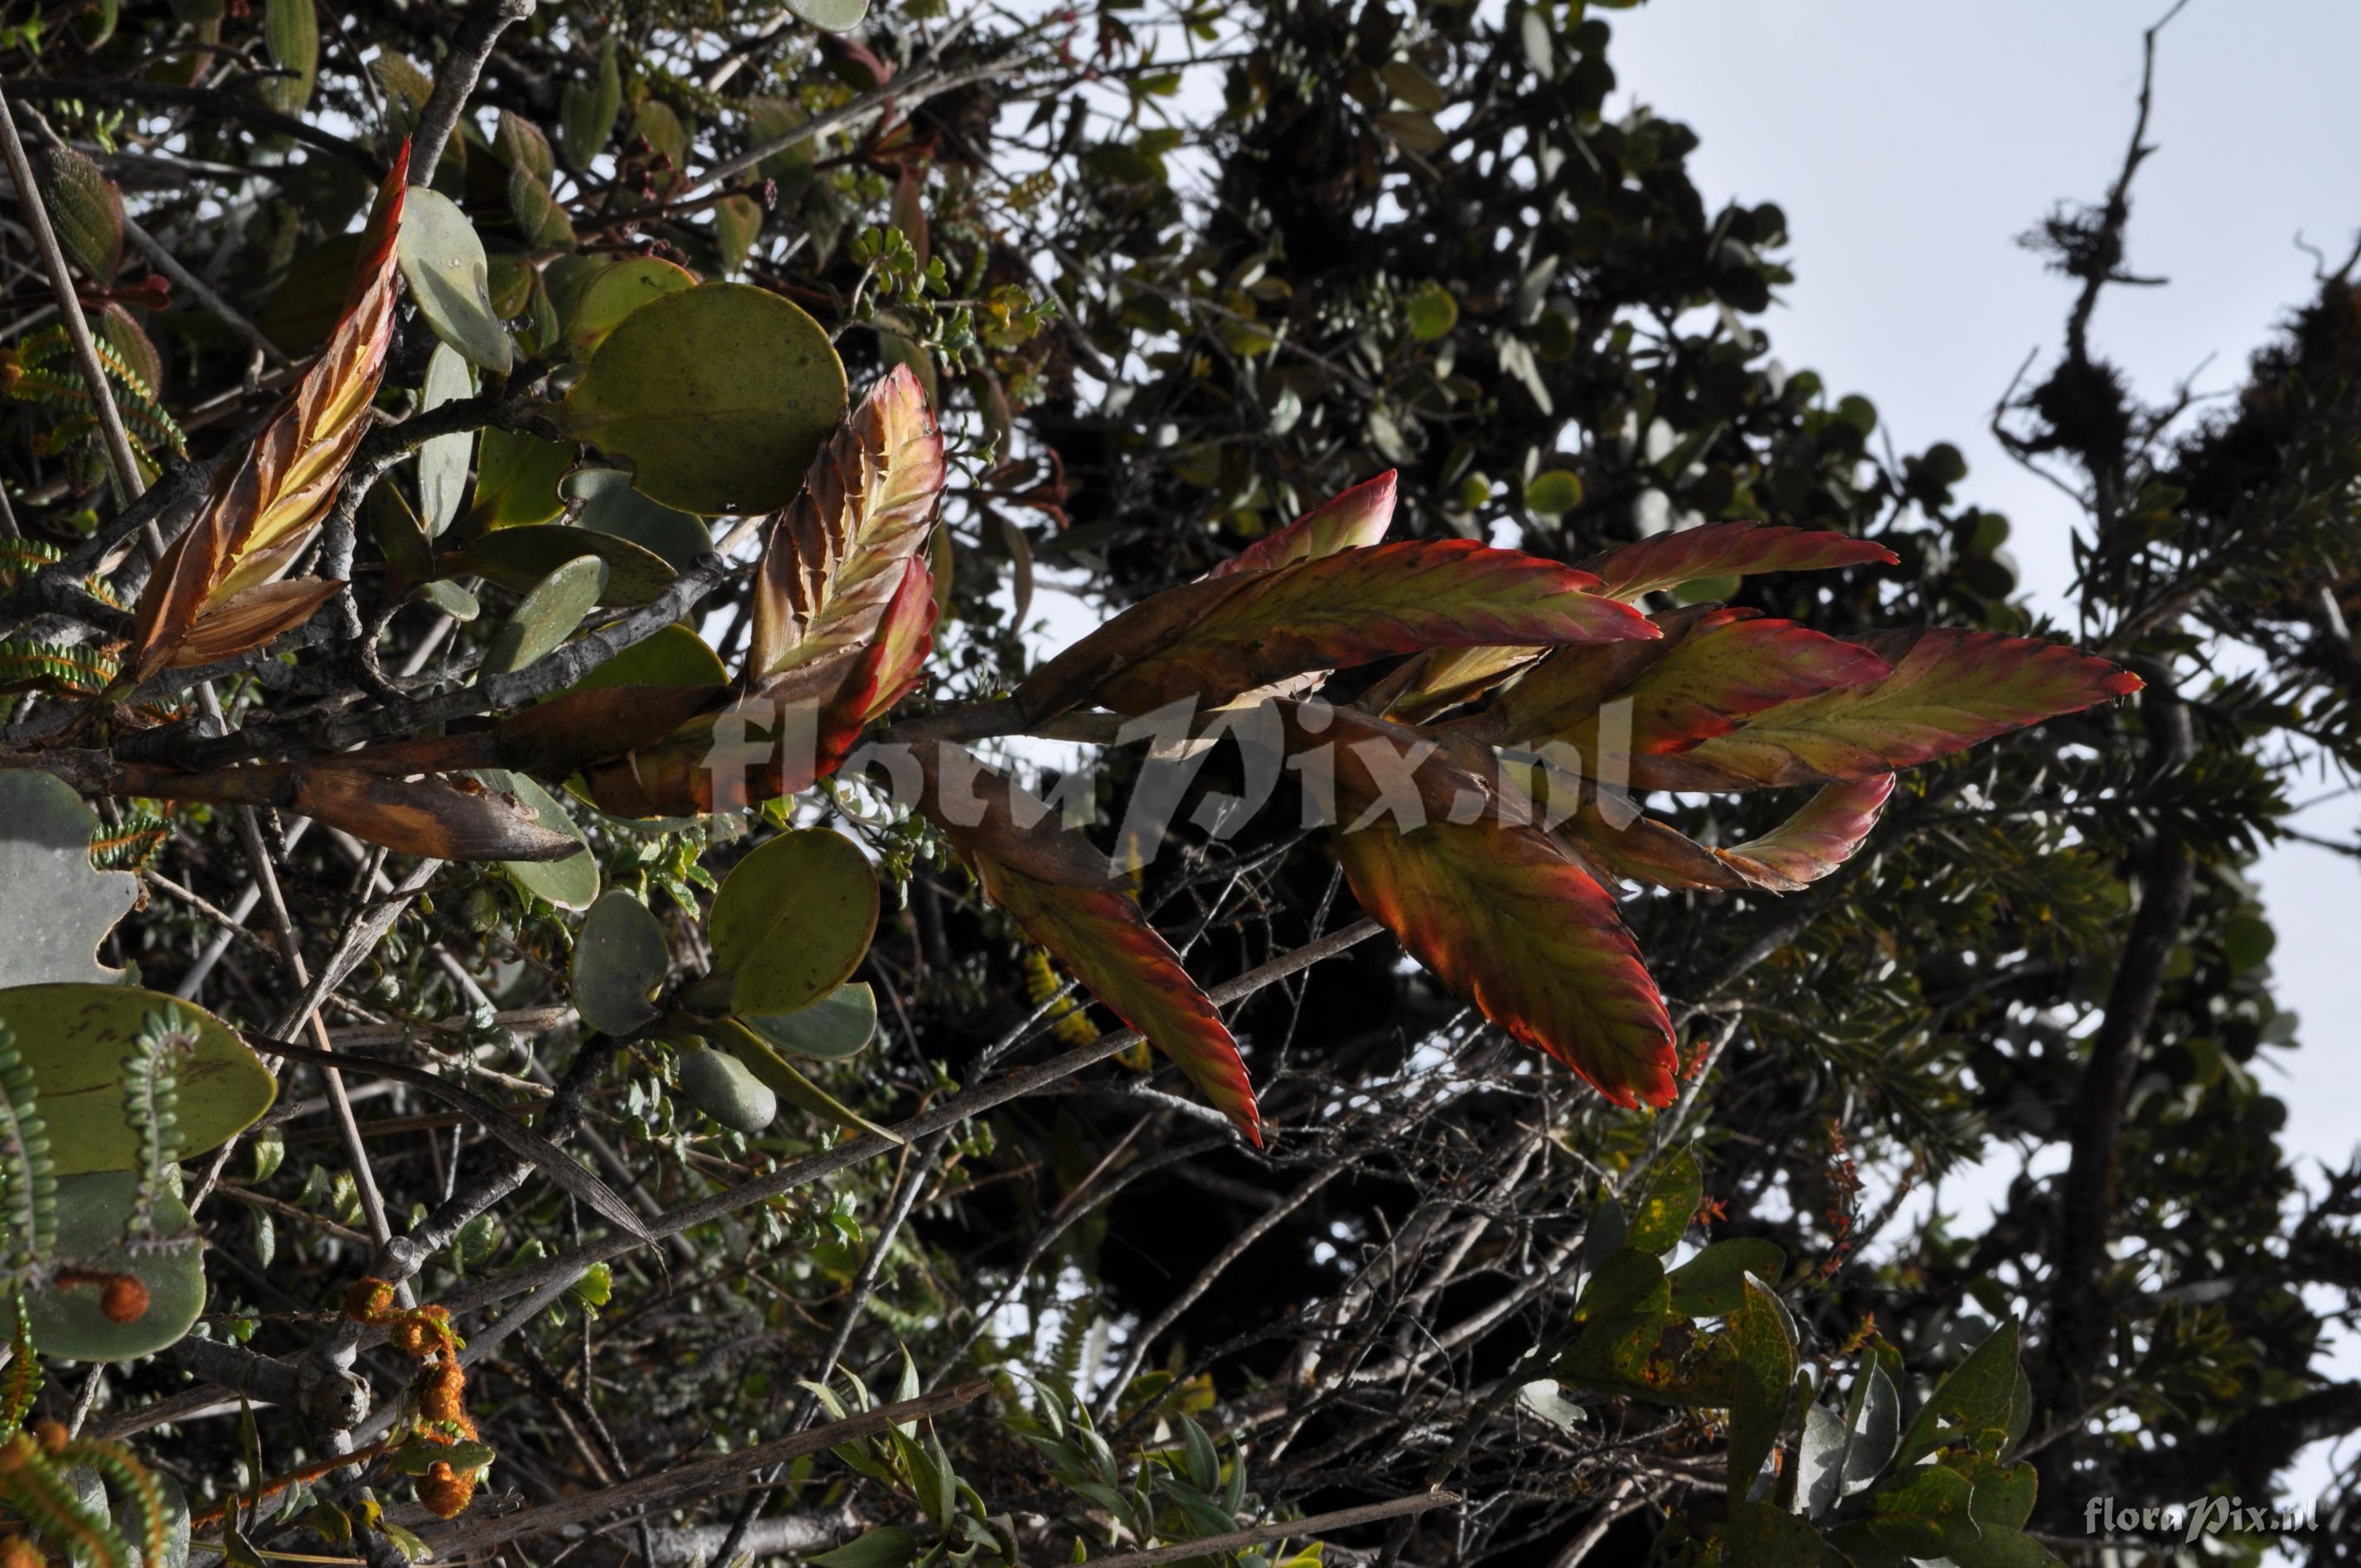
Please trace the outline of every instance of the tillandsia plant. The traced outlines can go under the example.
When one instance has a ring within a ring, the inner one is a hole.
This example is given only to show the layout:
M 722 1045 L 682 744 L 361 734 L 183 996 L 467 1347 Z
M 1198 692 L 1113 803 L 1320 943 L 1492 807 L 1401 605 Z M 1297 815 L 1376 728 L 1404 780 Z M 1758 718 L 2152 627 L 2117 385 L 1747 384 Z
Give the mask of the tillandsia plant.
M 2002 427 L 2087 508 L 2071 629 L 2040 619 L 1952 447 L 1883 451 L 1875 407 L 1773 360 L 1762 317 L 1789 274 L 1782 211 L 1703 199 L 1676 120 L 1618 110 L 1608 4 L 1017 7 L 798 0 L 746 16 L 723 5 L 105 4 L 0 24 L 17 269 L 0 273 L 0 1544 L 13 1568 L 323 1560 L 1007 1565 L 1620 1563 L 2015 1568 L 2062 1554 L 2090 1497 L 2263 1497 L 2304 1443 L 2361 1420 L 2322 1348 L 2361 1255 L 2361 1174 L 2301 1185 L 2260 1067 L 2294 1041 L 2250 864 L 2323 769 L 2361 769 L 2350 691 L 2361 345 L 2348 266 L 2202 437 L 2130 398 L 2075 314 L 2064 362 Z M 2121 193 L 2050 236 L 2093 291 L 2125 272 Z M 1913 1199 L 1970 1164 L 2017 1177 L 1988 1224 Z

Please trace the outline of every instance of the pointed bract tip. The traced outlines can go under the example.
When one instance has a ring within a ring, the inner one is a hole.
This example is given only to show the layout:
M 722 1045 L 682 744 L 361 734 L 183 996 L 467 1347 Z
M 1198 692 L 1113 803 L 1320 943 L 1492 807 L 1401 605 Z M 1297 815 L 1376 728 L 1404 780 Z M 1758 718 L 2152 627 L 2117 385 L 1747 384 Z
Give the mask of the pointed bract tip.
M 2145 682 L 2141 677 L 2130 671 L 2118 669 L 2103 683 L 2105 690 L 2112 696 L 2126 696 L 2144 689 Z

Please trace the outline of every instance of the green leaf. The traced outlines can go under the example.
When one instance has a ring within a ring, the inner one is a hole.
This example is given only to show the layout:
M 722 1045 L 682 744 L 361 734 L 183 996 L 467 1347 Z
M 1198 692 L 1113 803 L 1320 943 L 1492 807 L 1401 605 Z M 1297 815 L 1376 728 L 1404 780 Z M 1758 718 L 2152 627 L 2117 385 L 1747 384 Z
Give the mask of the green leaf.
M 1455 297 L 1441 284 L 1430 280 L 1405 302 L 1406 316 L 1413 336 L 1421 342 L 1431 342 L 1447 335 L 1457 323 L 1459 311 Z
M 579 526 L 627 539 L 665 560 L 676 572 L 688 570 L 714 549 L 710 527 L 701 519 L 653 502 L 633 489 L 629 471 L 610 468 L 583 468 L 567 475 L 558 488 L 568 500 L 581 502 L 577 520 Z
M 718 247 L 725 272 L 739 272 L 751 252 L 763 226 L 763 214 L 760 204 L 747 195 L 731 195 L 716 203 L 713 210 Z
M 500 112 L 495 137 L 496 151 L 501 162 L 512 170 L 523 169 L 545 186 L 553 177 L 555 169 L 550 145 L 539 127 L 531 121 L 505 108 Z
M 608 892 L 592 905 L 577 935 L 571 958 L 572 992 L 577 1010 L 589 1026 L 609 1035 L 629 1035 L 658 1016 L 652 999 L 669 976 L 671 954 L 661 922 L 637 897 L 620 889 Z
M 440 568 L 446 576 L 477 576 L 518 592 L 526 592 L 570 560 L 593 556 L 605 564 L 609 572 L 601 595 L 602 603 L 633 609 L 657 598 L 676 575 L 662 558 L 618 535 L 555 524 L 534 524 L 498 530 L 480 538 L 465 550 L 445 557 Z
M 26 1309 L 35 1340 L 44 1355 L 87 1361 L 124 1361 L 156 1353 L 186 1335 L 203 1310 L 206 1296 L 203 1250 L 193 1234 L 179 1248 L 159 1251 L 144 1244 L 137 1254 L 119 1250 L 137 1201 L 137 1178 L 130 1171 L 107 1171 L 63 1178 L 57 1183 L 57 1255 L 95 1270 L 133 1275 L 148 1288 L 147 1310 L 134 1322 L 117 1323 L 102 1311 L 100 1288 L 89 1286 L 36 1288 L 26 1294 Z M 156 1236 L 169 1242 L 190 1231 L 190 1214 L 178 1196 L 161 1190 L 155 1196 Z
M 103 984 L 121 981 L 124 973 L 97 962 L 97 948 L 139 895 L 139 878 L 130 872 L 97 871 L 91 862 L 90 847 L 102 824 L 71 786 L 45 773 L 14 769 L 0 773 L 0 928 L 9 935 L 0 945 L 0 986 L 69 981 Z M 104 1064 L 111 1068 L 121 1054 L 119 1050 Z
M 1959 1547 L 1974 1545 L 1981 1534 L 1971 1515 L 1972 1489 L 1966 1478 L 1942 1464 L 1927 1464 L 1908 1473 L 1900 1484 L 1872 1493 L 1868 1531 L 1874 1540 L 1914 1559 L 1944 1558 Z
M 1722 1561 L 1732 1568 L 1821 1568 L 1827 1549 L 1817 1531 L 1806 1521 L 1765 1502 L 1741 1500 L 1732 1505 L 1730 1522 L 1724 1533 L 1725 1549 Z
M 715 899 L 708 922 L 716 976 L 731 976 L 730 1010 L 741 1016 L 790 1014 L 816 1002 L 847 980 L 868 950 L 878 916 L 878 883 L 867 857 L 851 839 L 825 828 L 785 831 L 758 848 L 730 872 Z
M 1807 1406 L 1795 1462 L 1795 1495 L 1799 1508 L 1808 1517 L 1818 1517 L 1833 1507 L 1842 1495 L 1845 1455 L 1849 1434 L 1843 1417 L 1817 1403 Z
M 610 138 L 620 110 L 621 92 L 616 35 L 612 32 L 601 42 L 596 76 L 588 85 L 570 82 L 561 96 L 560 137 L 568 158 L 577 169 L 587 169 Z
M 1526 485 L 1525 503 L 1528 510 L 1542 517 L 1555 518 L 1574 510 L 1581 504 L 1584 489 L 1580 478 L 1571 472 L 1561 469 L 1548 469 L 1536 474 Z
M 1703 1199 L 1703 1176 L 1692 1151 L 1685 1147 L 1658 1162 L 1647 1190 L 1631 1215 L 1623 1244 L 1634 1249 L 1661 1255 L 1670 1251 L 1686 1232 Z
M 581 623 L 606 593 L 610 570 L 606 562 L 594 554 L 586 554 L 565 562 L 530 589 L 510 619 L 495 632 L 479 671 L 483 677 L 509 674 L 526 667 L 558 648 Z
M 511 210 L 527 243 L 537 247 L 571 247 L 577 239 L 565 209 L 555 202 L 545 181 L 528 167 L 520 165 L 511 170 L 507 188 Z
M 824 31 L 847 32 L 859 26 L 868 12 L 868 0 L 788 0 L 788 7 L 798 18 Z
M 683 1052 L 676 1066 L 681 1097 L 692 1107 L 723 1125 L 749 1135 L 763 1131 L 777 1116 L 777 1095 L 736 1056 L 700 1047 Z
M 1670 1296 L 1661 1262 L 1649 1253 L 1627 1249 L 1615 1252 L 1596 1269 L 1584 1286 L 1575 1310 L 1574 1320 L 1576 1323 L 1602 1321 L 1636 1314 L 1664 1315 L 1670 1311 Z
M 1737 1310 L 1730 1314 L 1728 1332 L 1736 1347 L 1736 1375 L 1730 1419 L 1729 1491 L 1733 1499 L 1745 1497 L 1763 1465 L 1776 1446 L 1784 1422 L 1796 1366 L 1796 1350 L 1784 1310 L 1770 1289 L 1750 1273 L 1741 1276 L 1743 1298 Z
M 492 304 L 484 247 L 472 224 L 453 202 L 431 189 L 412 186 L 407 193 L 397 241 L 400 266 L 412 297 L 438 337 L 478 367 L 504 375 L 512 364 L 511 341 Z
M 469 532 L 500 531 L 548 522 L 564 510 L 556 486 L 575 458 L 571 447 L 518 432 L 486 428 L 480 434 L 475 499 L 468 517 Z
M 686 687 L 720 686 L 729 679 L 719 658 L 704 640 L 686 627 L 675 624 L 666 626 L 593 668 L 566 690 L 582 691 L 636 685 Z
M 1184 1415 L 1180 1418 L 1183 1431 L 1185 1458 L 1190 1481 L 1200 1492 L 1211 1494 L 1220 1484 L 1220 1465 L 1218 1454 L 1210 1438 L 1193 1420 Z M 1225 1522 L 1225 1529 L 1235 1528 L 1234 1524 Z
M 69 147 L 51 150 L 43 155 L 44 191 L 56 236 L 68 256 L 102 286 L 111 285 L 121 263 L 124 218 L 121 192 L 87 155 Z
M 50 983 L 0 989 L 0 1023 L 13 1031 L 16 1049 L 39 1086 L 39 1113 L 47 1124 L 55 1169 L 60 1176 L 134 1169 L 138 1162 L 138 1136 L 123 1122 L 120 1062 L 144 1025 L 147 1014 L 176 1006 L 185 1025 L 196 1031 L 196 1047 L 175 1063 L 178 1124 L 184 1160 L 210 1151 L 249 1125 L 270 1107 L 277 1082 L 245 1042 L 212 1014 L 166 993 L 115 985 Z
M 278 68 L 294 72 L 293 76 L 269 79 L 265 85 L 266 97 L 282 114 L 300 115 L 309 104 L 316 79 L 320 45 L 319 27 L 313 0 L 265 0 L 265 33 L 270 55 Z
M 469 463 L 476 438 L 472 431 L 429 438 L 419 449 L 417 476 L 421 501 L 420 521 L 429 537 L 439 536 L 457 515 L 466 495 Z M 438 345 L 429 358 L 423 383 L 420 411 L 425 412 L 452 400 L 474 395 L 476 379 L 465 358 L 446 343 Z
M 1785 1254 L 1776 1245 L 1763 1239 L 1731 1239 L 1711 1245 L 1670 1273 L 1673 1310 L 1689 1317 L 1719 1317 L 1737 1310 L 1744 1299 L 1743 1281 L 1748 1273 L 1775 1284 L 1784 1272 Z
M 454 583 L 438 579 L 420 585 L 418 590 L 420 597 L 456 620 L 467 623 L 477 619 L 481 611 L 480 602 L 474 594 Z
M 696 277 L 678 265 L 653 258 L 636 258 L 598 265 L 587 276 L 570 283 L 558 301 L 566 347 L 577 357 L 588 357 L 616 328 L 638 310 L 660 298 L 696 288 Z
M 600 882 L 599 867 L 584 834 L 562 805 L 527 775 L 499 770 L 478 770 L 474 776 L 488 787 L 512 795 L 532 812 L 540 828 L 573 838 L 583 846 L 579 851 L 555 861 L 502 861 L 507 873 L 528 892 L 559 907 L 576 911 L 587 910 L 598 896 Z
M 810 1562 L 830 1568 L 904 1568 L 916 1560 L 917 1552 L 916 1538 L 906 1530 L 886 1525 L 867 1531 L 852 1541 L 811 1558 Z
M 1954 1543 L 1949 1550 L 1951 1561 L 1960 1568 L 2049 1568 L 2059 1561 L 2042 1544 L 2024 1532 L 2037 1497 L 2037 1475 L 2030 1463 L 2011 1467 L 1981 1464 L 1971 1477 L 1971 1516 L 1980 1534 L 1973 1543 Z
M 2021 1326 L 2014 1318 L 1995 1331 L 1941 1381 L 1911 1424 L 1897 1453 L 1897 1463 L 1906 1467 L 1935 1450 L 1951 1444 L 1974 1444 L 1987 1432 L 2010 1433 L 2019 1373 L 2018 1358 Z
M 870 1121 L 844 1104 L 786 1061 L 760 1036 L 735 1018 L 723 1021 L 719 1035 L 726 1048 L 781 1100 L 814 1116 L 857 1132 L 875 1134 L 897 1145 L 906 1141 L 890 1129 Z
M 1865 1357 L 1851 1395 L 1846 1420 L 1850 1435 L 1843 1460 L 1844 1491 L 1849 1495 L 1865 1488 L 1885 1470 L 1897 1450 L 1900 1432 L 1900 1401 L 1894 1386 L 1881 1362 L 1872 1355 Z
M 787 1014 L 741 1016 L 741 1022 L 780 1051 L 810 1058 L 829 1060 L 849 1058 L 867 1047 L 875 1033 L 878 1014 L 873 990 L 868 982 L 850 982 L 840 986 L 802 1009 Z
M 776 294 L 749 285 L 710 284 L 658 299 L 632 313 L 596 350 L 585 373 L 555 411 L 567 433 L 633 463 L 635 488 L 662 503 L 697 514 L 753 513 L 777 509 L 793 498 L 808 465 L 846 409 L 845 373 L 824 330 L 803 311 Z

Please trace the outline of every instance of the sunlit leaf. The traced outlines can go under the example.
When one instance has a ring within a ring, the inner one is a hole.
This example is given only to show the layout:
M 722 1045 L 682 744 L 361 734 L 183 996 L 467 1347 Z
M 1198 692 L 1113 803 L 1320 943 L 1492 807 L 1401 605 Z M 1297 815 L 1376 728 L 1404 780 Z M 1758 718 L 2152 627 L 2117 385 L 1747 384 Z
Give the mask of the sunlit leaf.
M 485 248 L 471 222 L 454 202 L 429 188 L 411 192 L 399 247 L 401 268 L 413 299 L 440 340 L 485 371 L 505 375 L 513 360 L 511 341 L 492 302 Z
M 1389 470 L 1345 490 L 1283 528 L 1274 531 L 1213 567 L 1208 576 L 1220 576 L 1241 571 L 1262 570 L 1380 543 L 1390 525 L 1397 499 L 1397 471 Z
M 1019 691 L 1019 701 L 1037 720 L 1086 701 L 1137 714 L 1185 695 L 1215 703 L 1289 676 L 1435 648 L 1514 644 L 1549 645 L 1655 637 L 1655 626 L 1627 607 L 1586 592 L 1593 578 L 1540 557 L 1458 540 L 1380 544 L 1295 562 L 1265 572 L 1239 572 L 1183 586 L 1136 605 L 1038 670 Z
M 210 1013 L 165 993 L 111 984 L 49 983 L 0 989 L 0 1021 L 13 1033 L 15 1047 L 39 1087 L 38 1112 L 48 1124 L 52 1157 L 59 1175 L 131 1170 L 138 1164 L 138 1138 L 124 1119 L 120 1063 L 150 1015 L 174 1007 L 196 1041 L 192 1052 L 176 1063 L 177 1113 L 183 1158 L 203 1155 L 247 1127 L 269 1109 L 277 1092 L 274 1080 L 246 1043 Z
M 1809 531 L 1743 521 L 1708 524 L 1663 534 L 1605 553 L 1585 563 L 1585 567 L 1600 578 L 1599 593 L 1629 601 L 1651 591 L 1672 589 L 1685 583 L 1714 577 L 1896 563 L 1897 557 L 1883 546 L 1828 531 Z
M 310 545 L 335 497 L 339 481 L 367 428 L 392 329 L 394 253 L 405 224 L 406 146 L 383 186 L 360 245 L 360 261 L 341 318 L 324 351 L 277 406 L 262 433 L 237 461 L 223 465 L 197 521 L 172 543 L 158 565 L 137 608 L 133 658 L 134 674 L 142 679 L 168 664 L 203 663 L 258 646 L 291 624 L 281 618 L 257 615 L 251 600 L 238 610 L 236 637 L 216 627 L 193 654 L 184 646 L 202 632 L 205 617 L 221 613 L 245 592 L 273 581 Z
M 0 927 L 11 934 L 0 947 L 0 988 L 49 981 L 118 982 L 124 972 L 98 963 L 96 953 L 113 927 L 140 896 L 140 880 L 130 872 L 96 870 L 91 861 L 91 843 L 102 825 L 71 786 L 47 773 L 27 769 L 0 772 Z
M 35 1341 L 45 1355 L 91 1362 L 128 1361 L 156 1353 L 185 1337 L 203 1310 L 206 1298 L 203 1250 L 191 1229 L 191 1217 L 181 1197 L 166 1189 L 153 1194 L 153 1238 L 143 1238 L 137 1251 L 124 1246 L 126 1228 L 139 1204 L 139 1179 L 130 1170 L 65 1176 L 56 1186 L 56 1253 L 92 1271 L 134 1276 L 146 1289 L 142 1310 L 128 1321 L 117 1321 L 103 1310 L 101 1287 L 49 1285 L 26 1292 L 25 1308 Z M 48 1112 L 50 1095 L 44 1092 L 41 1105 Z M 158 1245 L 177 1240 L 178 1247 Z
M 825 331 L 797 306 L 766 290 L 741 284 L 709 284 L 657 299 L 631 312 L 594 352 L 585 373 L 555 412 L 568 434 L 633 463 L 635 487 L 664 504 L 698 514 L 761 512 L 785 504 L 845 407 L 844 372 Z
M 658 1016 L 653 999 L 668 976 L 672 956 L 661 923 L 636 896 L 619 889 L 606 893 L 592 905 L 577 937 L 571 959 L 571 987 L 577 1008 L 588 1026 L 609 1034 L 627 1036 Z
M 1757 712 L 1743 726 L 1676 755 L 1634 757 L 1631 773 L 1635 788 L 1710 790 L 1865 780 L 1968 748 L 2006 731 L 2138 691 L 2140 678 L 2099 658 L 2059 644 L 1982 631 L 1940 630 L 1873 633 L 1858 641 L 1894 668 L 1882 680 L 1829 691 Z
M 877 918 L 879 898 L 875 873 L 860 848 L 844 836 L 822 828 L 785 831 L 762 845 L 732 869 L 715 898 L 708 922 L 716 976 L 730 977 L 730 1009 L 742 1014 L 787 1014 L 816 1002 L 847 981 L 866 952 Z

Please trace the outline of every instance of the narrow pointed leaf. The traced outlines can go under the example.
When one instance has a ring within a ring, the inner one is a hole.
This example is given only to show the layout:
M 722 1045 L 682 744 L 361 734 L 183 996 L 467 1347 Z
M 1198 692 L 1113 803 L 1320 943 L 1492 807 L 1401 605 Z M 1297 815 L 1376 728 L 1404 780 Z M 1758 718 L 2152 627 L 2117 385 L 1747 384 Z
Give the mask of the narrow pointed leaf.
M 1375 477 L 1348 488 L 1291 523 L 1263 537 L 1212 569 L 1208 576 L 1220 576 L 1248 570 L 1261 570 L 1381 543 L 1391 523 L 1397 499 L 1397 471 L 1389 469 Z
M 1627 822 L 1611 820 L 1591 801 L 1585 801 L 1559 828 L 1583 856 L 1609 874 L 1679 889 L 1752 888 L 1778 893 L 1793 893 L 1840 868 L 1866 839 L 1894 786 L 1892 774 L 1825 787 L 1780 827 L 1731 850 L 1702 846 L 1657 819 L 1642 816 Z
M 942 437 L 917 379 L 906 367 L 896 367 L 876 382 L 823 445 L 792 505 L 768 528 L 758 573 L 750 665 L 756 677 L 849 654 L 867 645 L 905 579 L 905 564 L 919 554 L 945 480 Z
M 1355 896 L 1415 958 L 1513 1036 L 1566 1064 L 1618 1105 L 1668 1104 L 1675 1094 L 1674 1037 L 1662 998 L 1612 901 L 1596 879 L 1551 835 L 1496 801 L 1480 810 L 1432 808 L 1438 803 L 1476 805 L 1490 795 L 1489 785 L 1444 750 L 1417 764 L 1419 794 L 1427 805 L 1423 825 L 1404 826 L 1397 810 L 1363 824 L 1362 817 L 1384 799 L 1376 771 L 1379 746 L 1395 745 L 1404 758 L 1431 734 L 1364 718 L 1348 739 L 1341 712 L 1324 731 L 1290 734 L 1290 746 L 1333 745 L 1339 826 L 1332 839 Z
M 1872 634 L 1861 644 L 1894 666 L 1884 679 L 1833 690 L 1757 712 L 1744 725 L 1677 755 L 1636 757 L 1631 769 L 1634 786 L 1646 789 L 1713 790 L 1865 780 L 1966 749 L 2003 733 L 2139 690 L 2140 678 L 2103 660 L 2060 644 L 1982 631 L 1941 629 Z
M 408 159 L 406 145 L 381 190 L 361 244 L 359 263 L 341 319 L 321 356 L 276 408 L 262 434 L 237 462 L 225 465 L 196 521 L 173 544 L 159 564 L 137 609 L 133 663 L 137 679 L 168 664 L 199 663 L 181 647 L 202 615 L 246 590 L 269 582 L 290 565 L 324 523 L 345 469 L 367 428 L 392 331 L 396 240 L 401 225 Z
M 1715 577 L 1870 565 L 1894 565 L 1898 558 L 1883 546 L 1829 531 L 1811 531 L 1751 522 L 1711 523 L 1661 535 L 1602 554 L 1584 565 L 1601 580 L 1598 593 L 1629 601 L 1651 591 L 1673 589 L 1686 583 Z
M 1746 716 L 1803 696 L 1873 681 L 1891 674 L 1890 666 L 1865 649 L 1783 620 L 1761 618 L 1745 609 L 1713 609 L 1701 614 L 1660 620 L 1665 634 L 1659 642 L 1635 648 L 1574 648 L 1555 651 L 1502 692 L 1485 716 L 1485 731 L 1499 740 L 1527 743 L 1553 740 L 1579 753 L 1586 773 L 1630 755 L 1675 753 L 1737 727 Z
M 1657 637 L 1653 625 L 1629 608 L 1585 592 L 1594 579 L 1558 564 L 1525 554 L 1453 540 L 1382 544 L 1202 581 L 1144 600 L 1042 666 L 1019 692 L 1019 701 L 1037 720 L 1087 701 L 1137 714 L 1184 695 L 1216 703 L 1290 676 L 1436 648 L 1510 644 L 1550 645 Z
M 1049 807 L 950 742 L 921 742 L 914 749 L 926 776 L 921 806 L 973 868 L 987 895 L 1116 1015 L 1179 1065 L 1200 1092 L 1259 1147 L 1258 1110 L 1235 1042 L 1213 1007 L 1099 851 L 1060 822 Z

